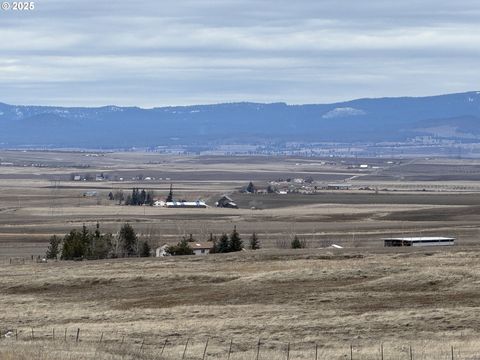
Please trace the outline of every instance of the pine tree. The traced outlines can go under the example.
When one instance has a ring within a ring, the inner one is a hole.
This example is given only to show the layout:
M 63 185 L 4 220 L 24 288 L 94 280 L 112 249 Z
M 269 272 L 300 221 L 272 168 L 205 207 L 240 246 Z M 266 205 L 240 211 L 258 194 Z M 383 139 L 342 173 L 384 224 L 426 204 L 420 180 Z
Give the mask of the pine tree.
M 215 252 L 218 253 L 226 253 L 230 251 L 230 245 L 228 237 L 226 234 L 222 234 L 218 242 L 218 243 L 215 244 Z
M 129 223 L 125 223 L 120 230 L 119 235 L 119 240 L 123 249 L 123 256 L 129 257 L 132 256 L 136 256 L 138 253 L 138 239 L 134 229 Z
M 234 226 L 234 230 L 232 232 L 230 236 L 229 247 L 229 251 L 232 252 L 241 251 L 243 247 L 243 242 L 240 237 L 239 234 L 236 229 L 236 226 Z
M 151 248 L 147 241 L 143 241 L 140 248 L 140 257 L 150 257 L 151 252 Z
M 252 235 L 250 238 L 249 247 L 251 250 L 255 250 L 260 249 L 260 243 L 257 235 L 254 231 Z
M 170 189 L 169 194 L 166 200 L 166 202 L 172 202 L 173 200 L 173 188 L 171 183 L 170 185 Z
M 173 256 L 188 255 L 194 255 L 193 249 L 190 247 L 189 243 L 186 238 L 183 238 L 177 245 L 168 247 L 167 250 L 168 253 Z
M 57 258 L 59 254 L 59 246 L 61 242 L 61 239 L 55 235 L 54 235 L 50 238 L 49 245 L 49 246 L 46 253 L 46 258 L 49 259 L 57 259 Z
M 256 192 L 256 188 L 253 183 L 254 182 L 249 182 L 248 187 L 247 185 L 246 191 L 249 193 L 254 193 Z
M 295 235 L 294 238 L 291 243 L 291 248 L 294 249 L 298 249 L 306 247 L 304 245 L 299 239 L 297 235 Z

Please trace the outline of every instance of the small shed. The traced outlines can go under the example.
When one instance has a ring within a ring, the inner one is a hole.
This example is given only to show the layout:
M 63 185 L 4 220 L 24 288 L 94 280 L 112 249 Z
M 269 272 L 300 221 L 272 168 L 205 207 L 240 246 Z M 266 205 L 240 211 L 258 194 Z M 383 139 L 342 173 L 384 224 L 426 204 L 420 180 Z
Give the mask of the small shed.
M 453 246 L 455 242 L 455 238 L 449 237 L 400 237 L 396 238 L 387 238 L 383 239 L 385 247 L 390 247 L 413 246 Z
M 216 203 L 217 208 L 218 207 L 227 208 L 233 208 L 238 209 L 238 205 L 228 196 L 227 195 L 223 195 Z

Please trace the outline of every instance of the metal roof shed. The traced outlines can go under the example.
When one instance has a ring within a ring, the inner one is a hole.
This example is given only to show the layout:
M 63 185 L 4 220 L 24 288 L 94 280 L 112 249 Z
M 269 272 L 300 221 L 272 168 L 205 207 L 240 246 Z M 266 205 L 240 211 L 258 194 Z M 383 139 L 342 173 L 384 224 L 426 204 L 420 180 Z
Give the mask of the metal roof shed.
M 456 238 L 448 237 L 399 237 L 397 238 L 385 238 L 383 239 L 385 247 L 400 246 L 453 246 Z

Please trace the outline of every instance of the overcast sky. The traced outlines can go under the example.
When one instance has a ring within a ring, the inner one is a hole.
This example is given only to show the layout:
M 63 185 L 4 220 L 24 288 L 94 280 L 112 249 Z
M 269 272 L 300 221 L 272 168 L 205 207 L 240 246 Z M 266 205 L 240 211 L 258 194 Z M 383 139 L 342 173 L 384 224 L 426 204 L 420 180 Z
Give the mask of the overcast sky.
M 480 89 L 480 1 L 476 0 L 228 0 L 133 0 L 129 1 L 71 0 L 36 0 L 33 12 L 0 11 L 0 102 L 18 104 L 63 105 L 67 106 L 132 105 L 145 107 L 241 101 L 301 103 L 322 103 L 366 97 L 431 95 Z

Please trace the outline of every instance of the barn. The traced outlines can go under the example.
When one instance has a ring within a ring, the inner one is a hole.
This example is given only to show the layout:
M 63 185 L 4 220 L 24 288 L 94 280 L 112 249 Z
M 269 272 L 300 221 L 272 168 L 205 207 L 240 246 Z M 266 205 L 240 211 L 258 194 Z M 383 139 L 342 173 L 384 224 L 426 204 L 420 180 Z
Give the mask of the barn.
M 383 238 L 385 248 L 386 247 L 417 246 L 453 246 L 455 242 L 455 238 L 449 237 L 399 237 L 397 238 Z

